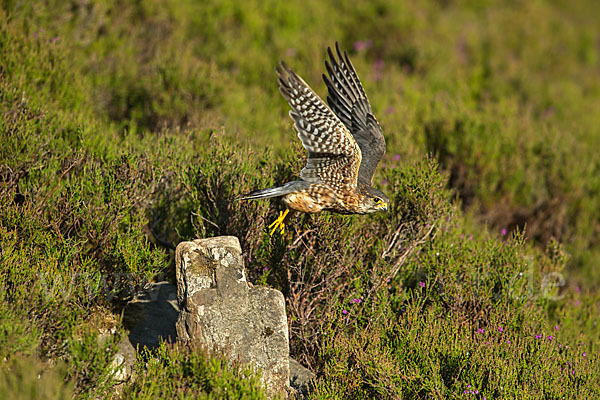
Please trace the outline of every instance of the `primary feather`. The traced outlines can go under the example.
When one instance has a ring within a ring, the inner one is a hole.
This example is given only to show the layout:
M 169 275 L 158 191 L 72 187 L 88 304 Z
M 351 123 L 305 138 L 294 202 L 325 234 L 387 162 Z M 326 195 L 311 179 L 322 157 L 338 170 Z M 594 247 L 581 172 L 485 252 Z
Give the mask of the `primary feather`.
M 352 64 L 346 53 L 342 54 L 336 42 L 336 48 L 337 58 L 328 47 L 329 62 L 325 62 L 328 75 L 322 75 L 328 90 L 327 101 L 332 110 L 350 131 L 361 150 L 362 159 L 358 175 L 358 181 L 371 186 L 375 169 L 385 153 L 385 141 L 381 127 L 373 115 L 371 107 L 364 89 Z

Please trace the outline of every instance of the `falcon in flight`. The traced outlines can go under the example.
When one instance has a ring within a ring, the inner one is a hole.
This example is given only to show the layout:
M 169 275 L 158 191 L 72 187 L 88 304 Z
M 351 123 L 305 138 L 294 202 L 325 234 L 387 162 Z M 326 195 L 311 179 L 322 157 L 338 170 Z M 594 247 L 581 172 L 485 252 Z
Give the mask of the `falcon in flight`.
M 342 54 L 336 42 L 337 58 L 328 47 L 329 61 L 324 62 L 329 76 L 324 74 L 323 78 L 328 89 L 327 104 L 310 88 L 308 84 L 283 62 L 276 70 L 279 77 L 279 89 L 291 108 L 290 114 L 303 146 L 308 152 L 308 162 L 299 175 L 301 179 L 286 183 L 282 186 L 254 191 L 243 196 L 241 200 L 281 197 L 287 208 L 270 226 L 272 235 L 279 227 L 282 235 L 291 210 L 308 213 L 318 213 L 324 210 L 344 214 L 364 214 L 387 210 L 389 201 L 386 195 L 372 186 L 374 172 L 385 151 L 385 140 L 380 126 L 375 118 L 363 87 L 346 53 Z

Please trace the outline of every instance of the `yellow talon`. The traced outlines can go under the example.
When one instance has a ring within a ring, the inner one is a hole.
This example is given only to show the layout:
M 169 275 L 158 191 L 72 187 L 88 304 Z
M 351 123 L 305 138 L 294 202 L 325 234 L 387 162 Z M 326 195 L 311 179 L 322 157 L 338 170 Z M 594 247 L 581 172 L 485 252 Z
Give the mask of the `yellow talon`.
M 283 235 L 283 234 L 285 230 L 285 221 L 284 223 L 285 218 L 289 212 L 289 209 L 286 209 L 285 212 L 280 212 L 279 216 L 273 223 L 269 225 L 269 228 L 272 228 L 270 235 L 271 237 L 277 229 L 278 227 L 282 231 L 279 233 Z

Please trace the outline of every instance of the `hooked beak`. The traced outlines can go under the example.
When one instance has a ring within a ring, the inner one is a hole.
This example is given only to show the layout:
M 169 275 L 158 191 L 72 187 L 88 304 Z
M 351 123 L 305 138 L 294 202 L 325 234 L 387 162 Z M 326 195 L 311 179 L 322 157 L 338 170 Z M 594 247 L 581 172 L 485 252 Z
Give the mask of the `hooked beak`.
M 380 209 L 387 212 L 388 210 L 388 203 L 383 203 L 380 205 Z

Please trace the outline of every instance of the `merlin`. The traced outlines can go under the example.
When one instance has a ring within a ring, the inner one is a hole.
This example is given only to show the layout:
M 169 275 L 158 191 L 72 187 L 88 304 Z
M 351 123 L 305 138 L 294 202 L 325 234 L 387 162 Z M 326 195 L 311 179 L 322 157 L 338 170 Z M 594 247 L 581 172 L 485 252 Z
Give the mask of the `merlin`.
M 343 214 L 366 214 L 387 210 L 389 201 L 387 196 L 373 186 L 373 176 L 377 165 L 385 153 L 385 141 L 381 127 L 375 118 L 363 87 L 353 66 L 346 53 L 342 54 L 336 42 L 337 58 L 328 47 L 329 62 L 324 61 L 329 76 L 322 74 L 328 90 L 327 104 L 310 88 L 308 84 L 283 62 L 276 69 L 279 79 L 279 90 L 291 107 L 290 115 L 302 144 L 308 153 L 308 160 L 300 174 L 300 179 L 286 183 L 282 186 L 253 191 L 239 199 L 245 200 L 280 197 L 287 207 L 270 226 L 272 236 L 278 227 L 283 235 L 291 210 L 307 213 L 318 213 L 328 211 Z

